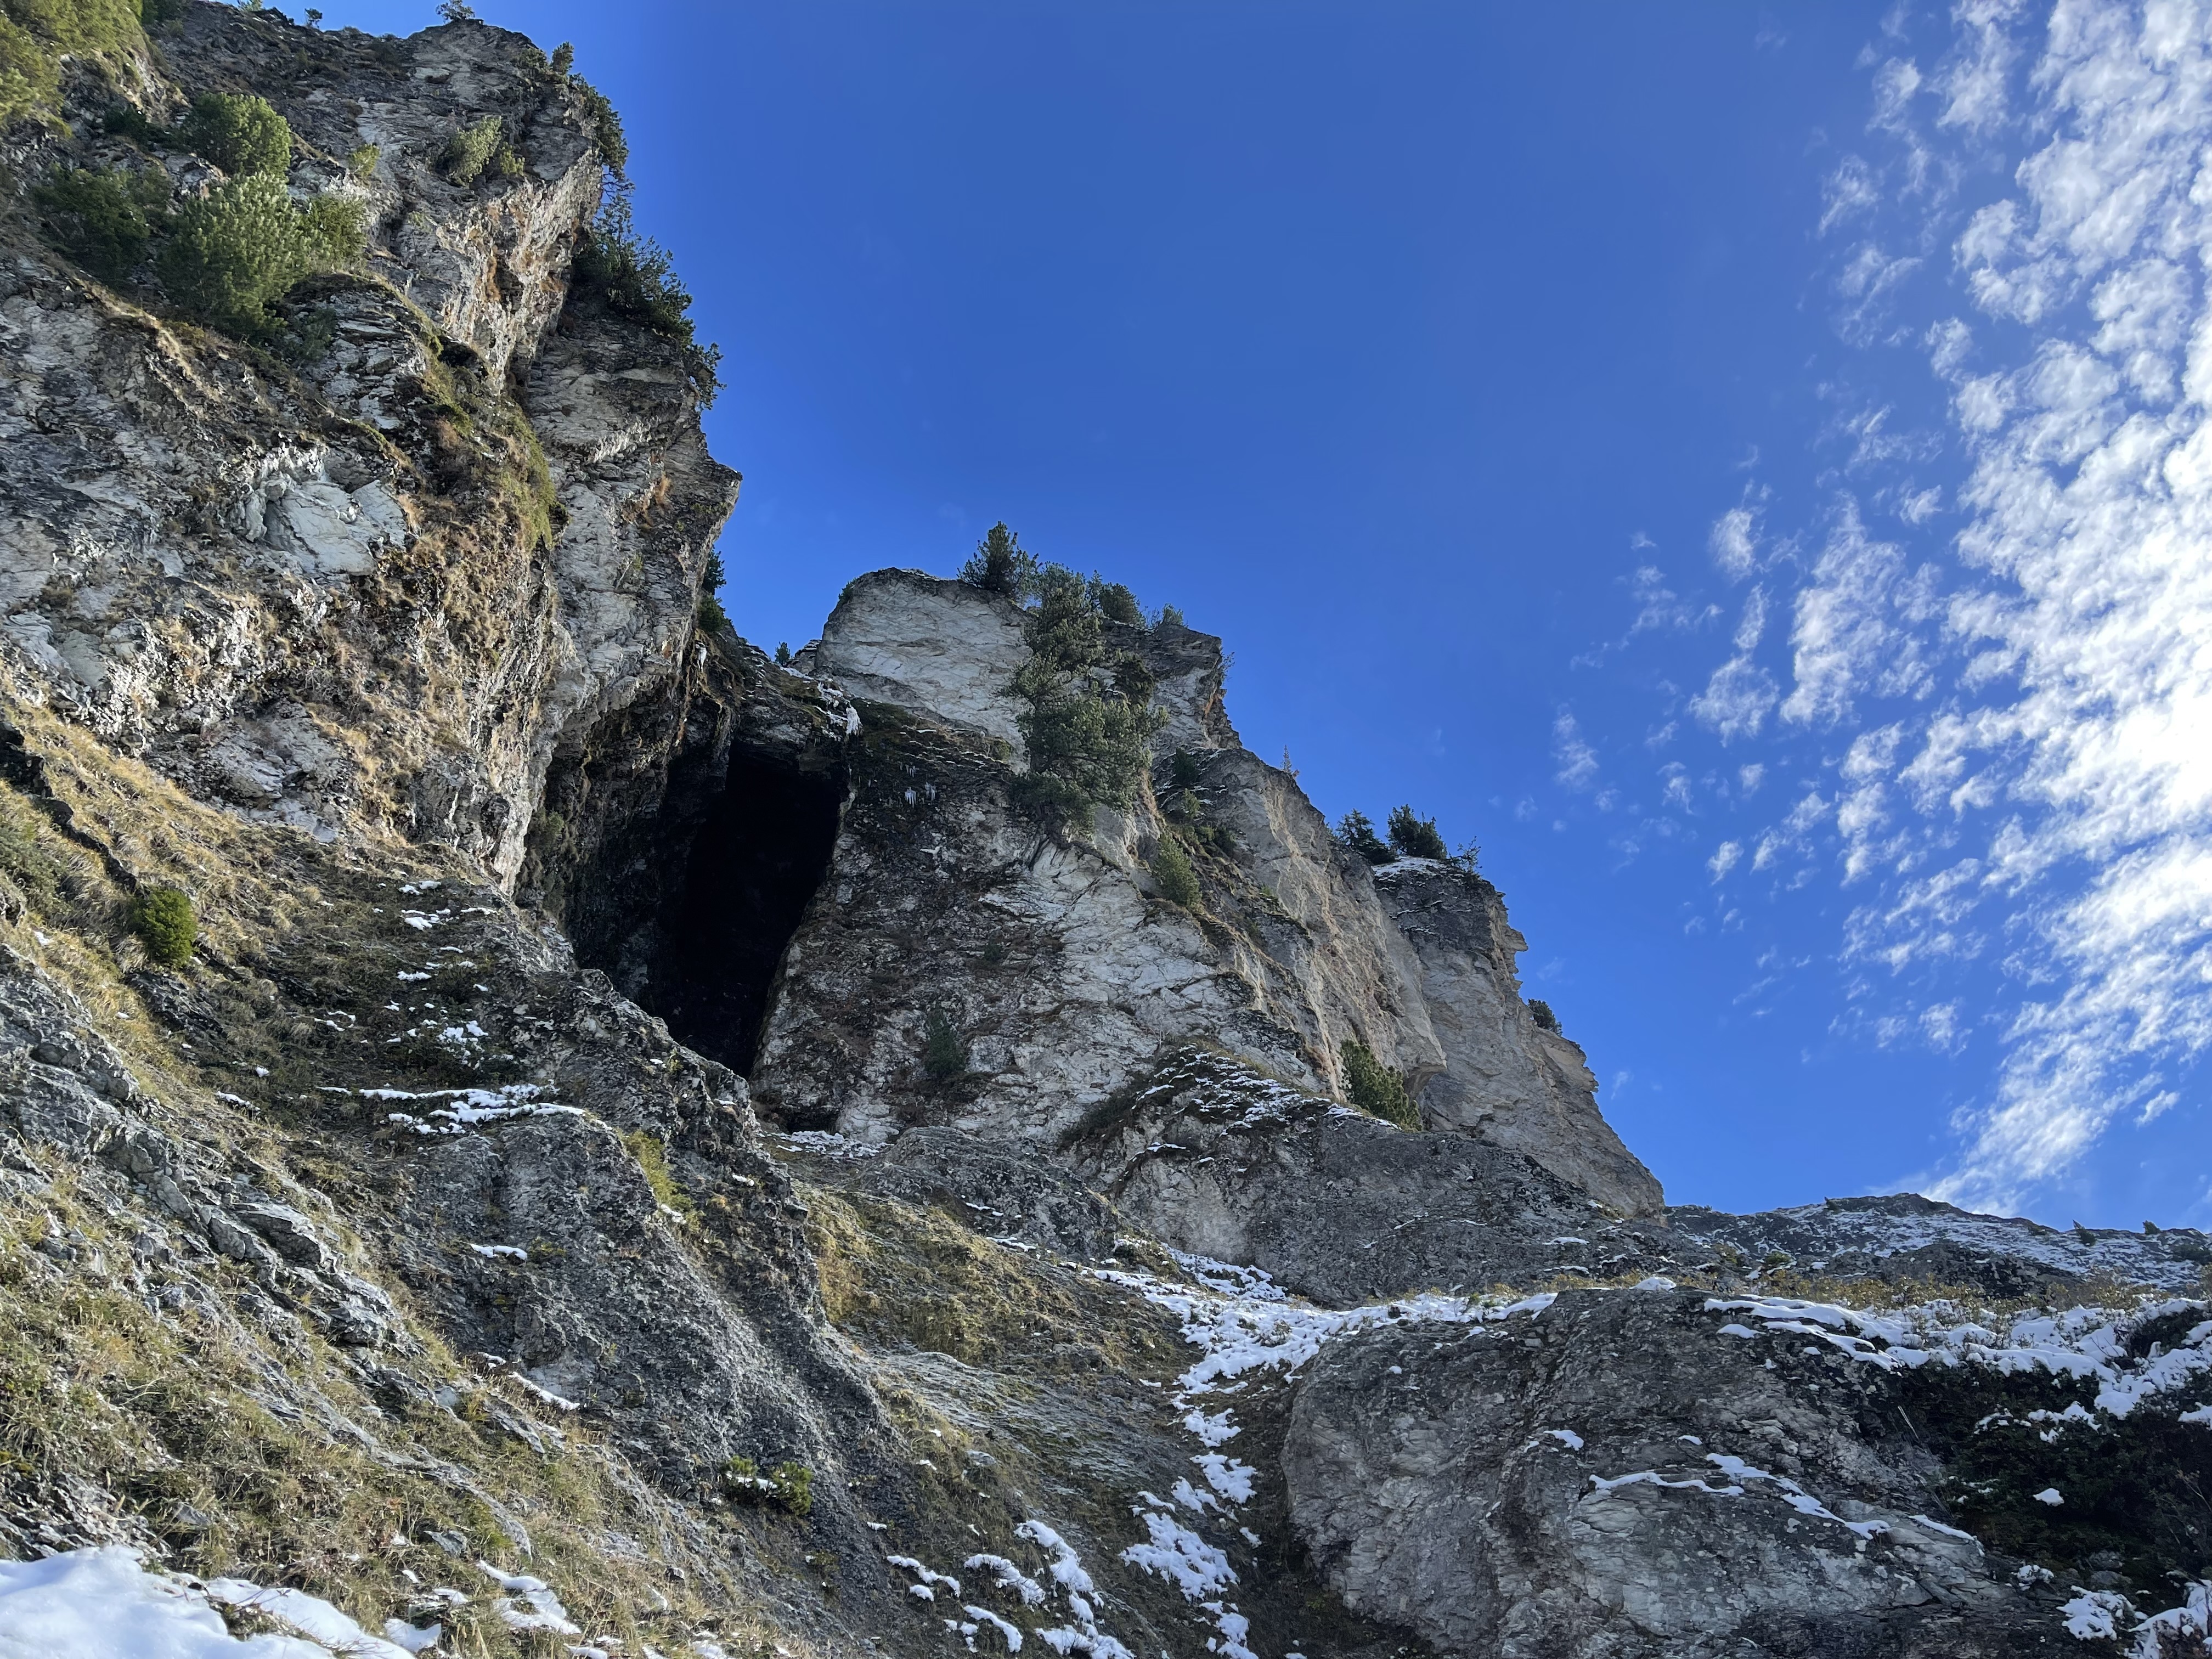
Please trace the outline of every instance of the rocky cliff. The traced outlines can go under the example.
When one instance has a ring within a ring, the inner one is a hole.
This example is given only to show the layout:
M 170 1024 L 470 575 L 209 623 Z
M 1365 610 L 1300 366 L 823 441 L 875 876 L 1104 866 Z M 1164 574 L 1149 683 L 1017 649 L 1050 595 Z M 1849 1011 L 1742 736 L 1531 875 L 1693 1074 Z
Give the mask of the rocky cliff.
M 738 479 L 707 453 L 697 416 L 712 375 L 678 314 L 605 275 L 623 246 L 598 209 L 620 134 L 598 95 L 523 37 L 462 21 L 398 41 L 207 4 L 6 3 L 8 201 L 0 260 L 0 1653 L 125 1653 L 157 1626 L 204 1653 L 744 1656 L 983 1651 L 1192 1656 L 1820 1656 L 2203 1651 L 2212 1353 L 2200 1234 L 2061 1232 L 1899 1196 L 1738 1218 L 1676 1207 L 1604 1121 L 1583 1052 L 1522 998 L 1504 896 L 1461 863 L 1367 864 L 1230 724 L 1219 640 L 1090 593 L 1072 657 L 1021 590 L 890 569 L 856 577 L 808 649 L 775 663 L 701 601 Z M 216 327 L 167 249 L 238 191 L 190 109 L 251 93 L 283 118 L 283 212 L 357 217 L 364 243 Z M 1143 735 L 1129 774 L 1073 794 L 1040 731 L 1039 656 L 1058 649 L 1070 706 Z

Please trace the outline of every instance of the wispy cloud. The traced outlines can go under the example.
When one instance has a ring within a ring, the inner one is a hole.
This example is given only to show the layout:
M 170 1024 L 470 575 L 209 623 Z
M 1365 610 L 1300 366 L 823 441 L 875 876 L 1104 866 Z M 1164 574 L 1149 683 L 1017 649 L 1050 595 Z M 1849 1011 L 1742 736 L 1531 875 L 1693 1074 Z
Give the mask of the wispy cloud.
M 1582 736 L 1572 712 L 1563 708 L 1558 712 L 1553 725 L 1553 750 L 1557 781 L 1570 789 L 1585 790 L 1595 785 L 1600 769 L 1595 751 Z
M 1726 744 L 1787 732 L 1825 745 L 1824 781 L 1799 788 L 1781 817 L 1714 854 L 1711 877 L 1826 857 L 1855 894 L 1840 954 L 1919 988 L 1868 1027 L 1881 1042 L 1912 1039 L 1949 1052 L 1986 1029 L 2002 1042 L 1989 1094 L 1966 1114 L 1941 1194 L 1963 1202 L 2012 1206 L 2065 1173 L 2121 1121 L 2150 1121 L 2175 1100 L 2172 1074 L 2212 1047 L 2212 194 L 2197 183 L 2212 128 L 2212 34 L 2203 4 L 1967 0 L 1955 9 L 1953 46 L 1933 69 L 1899 54 L 1875 64 L 1868 151 L 1839 161 L 1827 181 L 1820 228 L 1850 233 L 1832 271 L 1838 329 L 1853 344 L 1909 341 L 1948 392 L 1948 433 L 1898 432 L 1885 404 L 1846 418 L 1836 433 L 1855 491 L 1833 500 L 1808 570 L 1771 599 L 1789 616 L 1787 684 L 1762 662 L 1765 593 L 1755 586 L 1731 650 L 1689 708 Z M 1715 563 L 1729 577 L 1787 583 L 1787 567 L 1756 563 L 1758 520 L 1747 504 L 1723 513 L 1711 538 Z M 1930 465 L 1937 440 L 1965 469 L 1951 500 L 1905 470 Z M 1959 313 L 1907 334 L 1891 326 L 1909 301 Z M 1999 199 L 1961 206 L 1967 176 L 2010 180 Z M 1947 965 L 2002 961 L 1963 988 L 1942 980 Z

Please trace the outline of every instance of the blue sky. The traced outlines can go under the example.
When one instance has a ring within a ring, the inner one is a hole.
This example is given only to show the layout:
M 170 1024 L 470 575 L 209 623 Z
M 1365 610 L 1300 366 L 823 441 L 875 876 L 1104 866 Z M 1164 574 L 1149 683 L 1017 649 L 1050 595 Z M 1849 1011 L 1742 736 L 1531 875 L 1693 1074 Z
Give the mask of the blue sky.
M 1960 7 L 1121 3 L 529 6 L 489 3 L 485 18 L 576 52 L 627 120 L 641 223 L 672 248 L 726 368 L 709 435 L 747 483 L 724 546 L 737 626 L 763 644 L 809 639 L 849 575 L 884 564 L 951 570 L 996 518 L 1046 556 L 1109 574 L 1228 641 L 1231 713 L 1255 750 L 1290 759 L 1324 811 L 1413 803 L 1481 852 L 1533 945 L 1523 971 L 1592 1056 L 1608 1114 L 1678 1200 L 1748 1209 L 1910 1185 L 2060 1224 L 2212 1223 L 2203 1053 L 2212 1036 L 2212 437 L 2198 438 L 2212 377 L 2203 275 L 2212 189 L 2190 190 L 2212 113 L 2203 6 L 1972 3 Z M 404 33 L 430 8 L 335 3 L 330 21 Z

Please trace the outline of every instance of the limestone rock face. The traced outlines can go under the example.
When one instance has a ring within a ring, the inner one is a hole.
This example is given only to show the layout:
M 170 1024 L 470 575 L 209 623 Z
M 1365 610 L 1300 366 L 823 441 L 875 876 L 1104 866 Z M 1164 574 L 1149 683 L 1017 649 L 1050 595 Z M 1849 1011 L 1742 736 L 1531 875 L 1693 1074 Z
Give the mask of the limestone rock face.
M 960 733 L 997 740 L 1018 755 L 1024 742 L 1016 720 L 1020 708 L 1008 684 L 1030 655 L 1016 606 L 965 583 L 934 578 L 917 571 L 878 571 L 849 582 L 805 665 L 839 684 L 855 697 L 893 704 Z
M 1406 860 L 1377 871 L 1375 884 L 1384 905 L 1417 957 L 1423 1000 L 1444 1053 L 1445 1066 L 1422 1085 L 1419 1098 L 1425 1119 L 1517 1151 L 1625 1215 L 1655 1212 L 1664 1204 L 1661 1186 L 1605 1121 L 1595 1103 L 1596 1081 L 1579 1046 L 1539 1024 L 1522 998 L 1514 958 L 1528 944 L 1508 920 L 1502 895 L 1480 876 L 1432 860 Z
M 1075 1168 L 1111 1198 L 1123 1215 L 1168 1244 L 1194 1255 L 1261 1268 L 1286 1288 L 1333 1307 L 1432 1287 L 1534 1282 L 1560 1273 L 1643 1273 L 1668 1261 L 1664 1240 L 1609 1224 L 1598 1204 L 1527 1156 L 1456 1132 L 1411 1133 L 1269 1079 L 1232 1059 L 1195 1048 L 1183 1051 L 1085 1124 L 1067 1147 Z
M 2065 1650 L 2047 1594 L 2033 1598 L 1972 1540 L 1928 1517 L 1942 1507 L 1929 1484 L 1937 1467 L 1899 1419 L 1885 1371 L 1843 1364 L 1723 1331 L 1730 1316 L 1690 1291 L 1566 1292 L 1539 1311 L 1448 1334 L 1414 1328 L 1375 1330 L 1330 1346 L 1298 1391 L 1284 1456 L 1292 1519 L 1319 1566 L 1355 1608 L 1417 1631 L 1442 1654 L 1501 1659 L 1815 1659 L 1842 1653 L 1956 1658 Z
M 599 204 L 601 159 L 579 94 L 551 73 L 542 52 L 524 36 L 474 22 L 449 23 L 402 40 L 335 30 L 314 40 L 315 76 L 301 79 L 295 31 L 283 25 L 241 28 L 206 7 L 191 6 L 161 49 L 185 88 L 249 88 L 268 98 L 291 125 L 297 141 L 294 182 L 337 187 L 362 201 L 373 222 L 371 267 L 429 317 L 441 337 L 475 356 L 495 382 L 526 364 L 563 307 L 575 228 Z M 460 129 L 493 117 L 501 122 L 501 137 L 523 164 L 512 176 L 493 169 L 472 184 L 455 184 L 441 164 L 448 143 Z M 374 168 L 357 178 L 347 164 L 363 144 L 378 147 Z
M 706 456 L 678 348 L 568 302 L 570 251 L 599 195 L 599 161 L 580 101 L 526 39 L 477 24 L 453 24 L 402 42 L 296 27 L 194 4 L 162 48 L 183 94 L 209 85 L 264 90 L 295 127 L 294 185 L 361 199 L 371 224 L 368 271 L 323 283 L 331 343 L 294 377 L 265 378 L 246 352 L 208 332 L 177 333 L 38 250 L 0 271 L 0 679 L 17 701 L 50 706 L 191 788 L 258 819 L 331 838 L 362 830 L 454 846 L 512 880 L 555 748 L 677 671 L 708 550 L 735 495 L 736 477 Z M 437 164 L 459 125 L 497 114 L 522 170 L 461 188 Z M 80 163 L 145 161 L 87 119 Z M 205 165 L 164 153 L 182 193 L 206 183 Z M 345 161 L 365 143 L 380 149 L 373 174 L 356 180 Z M 530 475 L 542 437 L 555 494 L 541 499 Z
M 1182 627 L 1111 627 L 1109 647 L 1141 656 L 1158 680 L 1164 736 L 1182 732 L 1199 779 L 1187 792 L 1205 826 L 1220 831 L 1200 865 L 1206 899 L 1196 912 L 1158 899 L 1145 862 L 1170 825 L 1149 790 L 1128 813 L 1099 811 L 1090 836 L 1049 834 L 1017 806 L 1018 706 L 1006 683 L 1026 653 L 1015 608 L 970 585 L 890 570 L 854 580 L 805 663 L 868 705 L 849 755 L 851 788 L 827 878 L 786 955 L 755 1078 L 762 1100 L 793 1124 L 835 1124 L 847 1134 L 878 1142 L 917 1122 L 1049 1144 L 1172 1044 L 1198 1036 L 1324 1091 L 1336 1086 L 1342 1042 L 1355 1036 L 1418 1080 L 1443 1063 L 1415 983 L 1413 955 L 1384 916 L 1363 867 L 1344 860 L 1292 779 L 1243 750 L 1220 709 L 1220 642 Z M 933 1079 L 922 1065 L 926 1027 L 933 1013 L 951 1021 L 967 1048 L 965 1072 Z

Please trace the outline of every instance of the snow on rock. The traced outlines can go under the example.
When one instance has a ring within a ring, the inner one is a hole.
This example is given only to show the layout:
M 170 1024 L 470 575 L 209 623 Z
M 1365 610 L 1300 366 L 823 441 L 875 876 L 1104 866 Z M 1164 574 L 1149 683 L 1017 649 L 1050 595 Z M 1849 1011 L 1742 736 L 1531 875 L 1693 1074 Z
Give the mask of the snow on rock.
M 1241 1504 L 1249 1501 L 1252 1496 L 1256 1472 L 1253 1467 L 1217 1453 L 1209 1452 L 1194 1457 L 1191 1461 L 1200 1468 L 1212 1490 L 1235 1504 Z
M 326 1601 L 291 1589 L 267 1589 L 235 1578 L 202 1583 L 188 1577 L 147 1571 L 137 1552 L 124 1547 L 72 1551 L 37 1561 L 0 1562 L 0 1659 L 411 1659 L 412 1649 L 374 1636 Z M 292 1628 L 298 1635 L 262 1634 L 241 1640 L 230 1635 L 217 1603 L 252 1610 Z
M 580 1629 L 570 1620 L 562 1604 L 544 1582 L 529 1576 L 507 1574 L 482 1560 L 477 1563 L 479 1569 L 511 1595 L 495 1601 L 495 1608 L 501 1620 L 517 1632 L 542 1630 L 566 1635 L 580 1635 Z
M 1181 1375 L 1174 1404 L 1183 1410 L 1182 1425 L 1207 1449 L 1191 1459 L 1205 1474 L 1210 1494 L 1179 1480 L 1170 1495 L 1188 1510 L 1206 1516 L 1225 1505 L 1230 1513 L 1252 1498 L 1260 1471 L 1216 1449 L 1242 1432 L 1229 1406 L 1208 1411 L 1201 1397 L 1243 1387 L 1237 1380 L 1255 1370 L 1296 1371 L 1334 1338 L 1377 1326 L 1496 1322 L 1518 1315 L 1539 1316 L 1554 1298 L 1550 1292 L 1510 1301 L 1427 1293 L 1345 1310 L 1322 1309 L 1291 1297 L 1263 1270 L 1173 1250 L 1193 1284 L 1175 1285 L 1148 1273 L 1111 1268 L 1092 1269 L 1097 1277 L 1134 1291 L 1177 1316 L 1184 1339 L 1200 1351 L 1200 1357 Z M 1219 1593 L 1238 1581 L 1225 1552 L 1177 1518 L 1172 1504 L 1146 1491 L 1132 1512 L 1146 1528 L 1146 1537 L 1121 1551 L 1122 1560 L 1172 1583 L 1212 1618 L 1216 1633 L 1207 1648 L 1228 1659 L 1255 1659 L 1244 1641 L 1249 1620 Z M 1255 1538 L 1249 1528 L 1238 1528 L 1249 1543 Z
M 887 1565 L 904 1570 L 914 1575 L 918 1582 L 908 1586 L 910 1594 L 922 1600 L 933 1601 L 935 1588 L 941 1585 L 957 1600 L 963 1593 L 961 1580 L 950 1575 L 935 1571 L 915 1558 L 903 1555 L 886 1556 Z
M 2126 1598 L 2114 1592 L 2082 1591 L 2060 1608 L 2067 1632 L 2080 1640 L 2111 1639 L 2119 1635 L 2118 1620 L 2132 1611 Z
M 1045 1601 L 1047 1594 L 1043 1587 L 1006 1558 L 994 1554 L 980 1553 L 968 1558 L 962 1564 L 966 1570 L 991 1572 L 996 1588 L 1014 1590 L 1024 1606 L 1040 1606 Z
M 1023 1632 L 994 1612 L 978 1606 L 967 1605 L 963 1609 L 975 1623 L 966 1627 L 963 1633 L 969 1638 L 969 1647 L 974 1651 L 972 1638 L 977 1627 L 988 1626 L 999 1633 L 1008 1653 L 1019 1653 L 1024 1643 Z
M 2205 1303 L 2176 1297 L 2125 1311 L 2089 1306 L 2032 1314 L 2010 1321 L 2002 1333 L 1961 1318 L 1959 1305 L 1944 1301 L 1875 1314 L 1787 1297 L 1714 1297 L 1703 1304 L 1707 1311 L 1752 1314 L 1760 1321 L 1762 1332 L 1812 1337 L 1856 1361 L 1890 1370 L 1933 1364 L 1984 1365 L 2004 1372 L 2045 1370 L 2096 1383 L 2095 1407 L 2115 1417 L 2124 1417 L 2148 1398 L 2176 1392 L 2212 1374 L 2212 1319 L 2201 1320 L 2172 1347 L 2158 1346 L 2146 1358 L 2130 1351 L 2129 1332 L 2153 1320 L 2208 1309 Z M 1747 1337 L 1754 1334 L 1741 1322 L 1721 1326 L 1722 1334 Z
M 540 1085 L 514 1084 L 495 1089 L 467 1088 L 416 1092 L 386 1088 L 360 1090 L 362 1098 L 380 1101 L 441 1101 L 449 1103 L 432 1108 L 421 1115 L 396 1110 L 386 1115 L 393 1126 L 425 1136 L 456 1136 L 481 1125 L 540 1115 L 586 1115 L 581 1109 L 543 1098 L 549 1091 Z M 462 1042 L 468 1035 L 465 1028 L 446 1028 L 459 1034 L 451 1040 Z
M 2182 1228 L 2148 1234 L 2081 1228 L 2063 1232 L 2025 1219 L 1975 1213 L 1911 1194 L 1845 1199 L 1742 1217 L 1690 1206 L 1670 1210 L 1669 1228 L 1687 1241 L 1729 1247 L 1753 1261 L 1777 1250 L 1802 1264 L 1838 1273 L 1863 1271 L 1876 1264 L 1921 1263 L 1948 1281 L 1980 1264 L 1996 1264 L 2024 1291 L 2023 1266 L 2039 1275 L 2157 1285 L 2179 1291 L 2197 1284 L 2207 1242 L 2203 1233 Z
M 1082 1567 L 1077 1551 L 1050 1525 L 1030 1517 L 1016 1526 L 1016 1535 L 1037 1545 L 1054 1558 L 1048 1572 L 1063 1595 L 1070 1615 L 1069 1623 L 1036 1632 L 1037 1638 L 1060 1656 L 1081 1651 L 1095 1659 L 1134 1659 L 1128 1648 L 1101 1627 L 1092 1600 L 1097 1592 L 1091 1575 Z M 1017 1583 L 1035 1584 L 1016 1571 L 1012 1575 Z M 1025 1605 L 1030 1601 L 1025 1589 L 1022 1593 Z M 1000 1558 L 975 1558 L 980 1561 L 996 1561 Z
M 1237 1581 L 1224 1553 L 1175 1520 L 1159 1498 L 1145 1493 L 1153 1508 L 1131 1510 L 1146 1524 L 1147 1540 L 1123 1549 L 1121 1559 L 1176 1584 L 1188 1600 L 1198 1601 Z
M 1054 1560 L 1049 1571 L 1052 1578 L 1071 1593 L 1086 1595 L 1095 1592 L 1094 1582 L 1082 1567 L 1077 1553 L 1053 1528 L 1030 1518 L 1016 1526 L 1016 1535 L 1036 1543 L 1054 1555 Z

